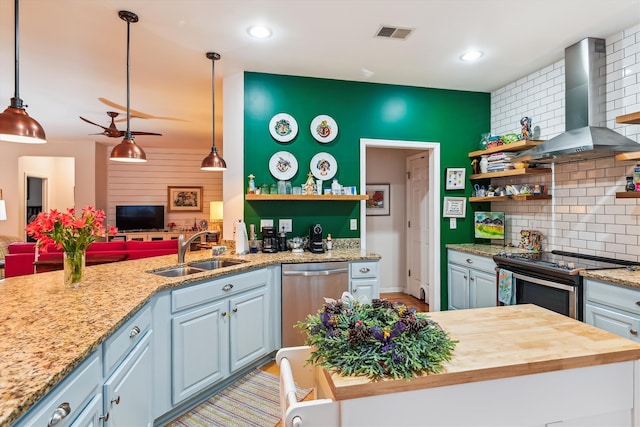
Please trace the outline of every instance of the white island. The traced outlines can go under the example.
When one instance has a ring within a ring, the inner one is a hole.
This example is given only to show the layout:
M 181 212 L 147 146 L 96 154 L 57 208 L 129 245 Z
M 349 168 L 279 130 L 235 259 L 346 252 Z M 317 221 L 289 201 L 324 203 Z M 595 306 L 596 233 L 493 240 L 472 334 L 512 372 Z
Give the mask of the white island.
M 316 367 L 304 366 L 309 354 L 309 347 L 284 348 L 278 352 L 277 359 L 281 369 L 281 401 L 285 426 L 392 426 L 549 426 L 575 427 L 598 426 L 640 426 L 640 344 L 533 305 L 512 306 L 428 313 L 458 342 L 451 361 L 445 365 L 446 373 L 421 376 L 410 381 L 393 379 L 375 382 L 363 377 L 343 377 Z M 314 388 L 315 400 L 296 403 L 288 398 L 294 380 L 301 387 Z

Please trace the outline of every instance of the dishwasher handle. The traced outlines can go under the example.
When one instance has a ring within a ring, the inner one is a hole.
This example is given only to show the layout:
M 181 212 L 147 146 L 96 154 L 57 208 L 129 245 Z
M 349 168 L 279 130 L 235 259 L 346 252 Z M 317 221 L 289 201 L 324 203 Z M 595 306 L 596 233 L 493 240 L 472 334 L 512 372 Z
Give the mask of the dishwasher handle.
M 302 276 L 306 277 L 317 276 L 327 276 L 335 274 L 345 273 L 348 272 L 348 268 L 340 268 L 336 269 L 331 269 L 315 271 L 283 271 L 282 274 L 284 276 Z

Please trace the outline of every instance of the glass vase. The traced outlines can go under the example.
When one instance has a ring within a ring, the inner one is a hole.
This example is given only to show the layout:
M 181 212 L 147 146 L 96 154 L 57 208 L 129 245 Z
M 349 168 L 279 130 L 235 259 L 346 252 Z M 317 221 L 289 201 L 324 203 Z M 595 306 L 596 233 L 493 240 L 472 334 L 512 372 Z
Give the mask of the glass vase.
M 74 288 L 78 287 L 83 278 L 85 266 L 85 251 L 78 251 L 76 252 L 64 252 L 63 256 L 64 272 L 64 283 L 68 286 Z

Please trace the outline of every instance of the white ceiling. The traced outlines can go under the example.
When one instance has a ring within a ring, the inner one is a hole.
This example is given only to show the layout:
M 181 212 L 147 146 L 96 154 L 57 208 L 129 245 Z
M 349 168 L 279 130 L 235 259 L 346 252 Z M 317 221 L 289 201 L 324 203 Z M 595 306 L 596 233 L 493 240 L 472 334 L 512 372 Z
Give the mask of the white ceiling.
M 129 10 L 139 15 L 139 22 L 131 24 L 131 108 L 160 118 L 131 120 L 132 131 L 162 132 L 165 136 L 139 136 L 135 141 L 143 147 L 176 145 L 201 148 L 206 152 L 211 143 L 211 61 L 204 56 L 207 51 L 220 52 L 222 59 L 216 62 L 216 99 L 221 95 L 223 76 L 244 70 L 248 71 L 439 88 L 489 92 L 562 58 L 565 47 L 585 37 L 606 37 L 640 23 L 640 0 L 239 0 L 21 0 L 20 9 L 20 96 L 28 106 L 27 112 L 42 124 L 51 143 L 82 141 L 115 144 L 121 139 L 88 135 L 101 130 L 78 119 L 78 115 L 106 126 L 109 122 L 106 111 L 114 109 L 99 100 L 103 98 L 125 107 L 126 103 L 126 22 L 118 18 L 118 10 Z M 0 108 L 5 108 L 13 94 L 13 0 L 0 0 Z M 406 40 L 375 39 L 374 35 L 382 24 L 416 29 Z M 256 22 L 268 25 L 275 34 L 268 40 L 252 40 L 245 30 Z M 485 55 L 475 64 L 462 63 L 458 58 L 469 48 L 481 49 Z M 217 130 L 221 127 L 222 102 L 216 102 Z M 368 78 L 363 69 L 373 72 Z

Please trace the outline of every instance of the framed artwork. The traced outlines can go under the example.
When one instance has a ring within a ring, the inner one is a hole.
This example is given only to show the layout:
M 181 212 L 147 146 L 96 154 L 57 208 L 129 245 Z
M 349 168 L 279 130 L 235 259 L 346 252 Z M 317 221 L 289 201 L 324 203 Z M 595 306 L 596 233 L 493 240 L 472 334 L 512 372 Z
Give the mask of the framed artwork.
M 474 214 L 474 238 L 491 239 L 505 239 L 505 212 L 490 212 L 476 211 Z
M 167 212 L 203 212 L 203 201 L 202 197 L 203 193 L 203 186 L 195 187 L 183 187 L 169 186 L 168 191 Z
M 366 201 L 366 216 L 390 216 L 390 184 L 366 184 L 366 193 L 368 197 Z
M 443 217 L 454 218 L 464 218 L 466 214 L 466 197 L 444 197 L 444 204 Z
M 446 168 L 445 187 L 446 190 L 461 190 L 465 189 L 465 168 Z

